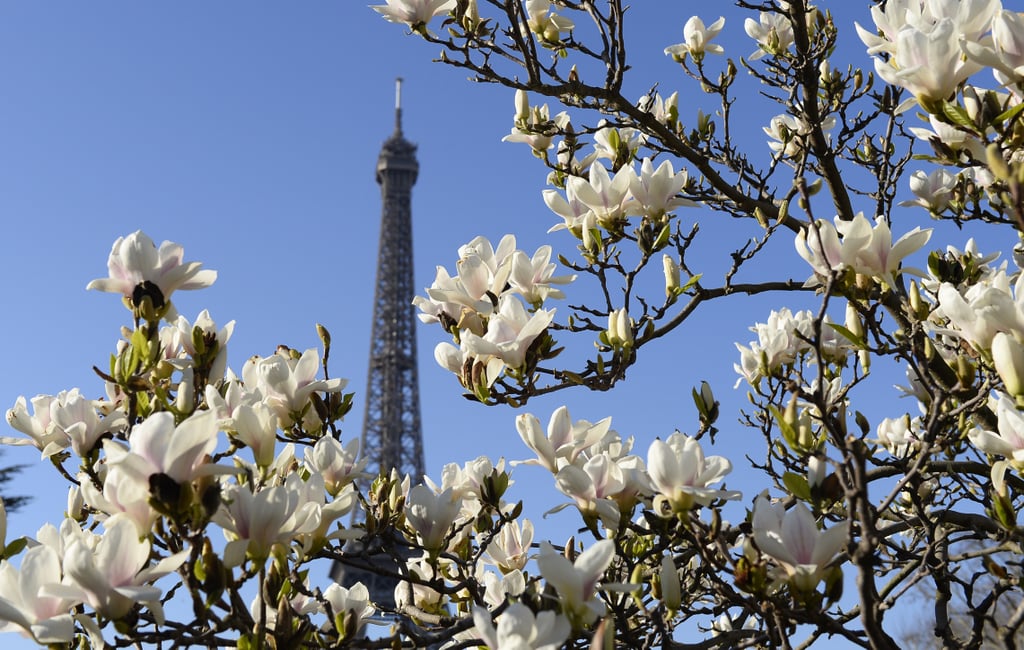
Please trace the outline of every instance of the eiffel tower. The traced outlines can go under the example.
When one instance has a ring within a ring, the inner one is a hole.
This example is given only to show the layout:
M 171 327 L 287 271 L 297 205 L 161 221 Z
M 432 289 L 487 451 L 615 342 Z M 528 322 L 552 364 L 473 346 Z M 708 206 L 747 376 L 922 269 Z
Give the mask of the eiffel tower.
M 363 457 L 369 460 L 366 470 L 371 476 L 396 468 L 400 476 L 410 475 L 415 483 L 424 476 L 424 461 L 419 399 L 415 329 L 416 318 L 412 304 L 414 279 L 411 216 L 411 191 L 418 174 L 415 145 L 405 139 L 402 132 L 401 83 L 400 77 L 396 82 L 395 131 L 383 144 L 376 167 L 376 180 L 381 187 L 382 207 L 366 399 L 361 448 Z M 366 571 L 356 570 L 336 562 L 331 572 L 332 579 L 347 585 L 360 580 L 367 586 L 371 600 L 380 605 L 393 606 L 395 581 Z M 388 567 L 393 571 L 397 569 L 388 557 L 381 555 L 372 560 Z

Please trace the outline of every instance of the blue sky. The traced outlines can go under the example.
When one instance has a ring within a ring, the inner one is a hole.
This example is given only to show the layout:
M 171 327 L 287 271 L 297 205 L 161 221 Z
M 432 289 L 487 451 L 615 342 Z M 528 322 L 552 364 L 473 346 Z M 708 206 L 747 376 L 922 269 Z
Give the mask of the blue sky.
M 218 323 L 237 320 L 229 364 L 236 369 L 251 354 L 269 355 L 279 343 L 302 349 L 317 345 L 314 323 L 321 322 L 334 334 L 333 371 L 357 392 L 355 409 L 343 425 L 345 438 L 360 436 L 380 206 L 374 172 L 378 150 L 393 128 L 394 77 L 403 76 L 404 132 L 419 145 L 420 174 L 413 196 L 416 287 L 429 286 L 437 264 L 453 267 L 457 247 L 482 233 L 494 240 L 513 231 L 528 253 L 544 242 L 570 255 L 574 245 L 566 233 L 544 234 L 558 220 L 541 202 L 546 172 L 523 146 L 499 142 L 512 126 L 513 92 L 466 81 L 462 72 L 429 62 L 438 50 L 381 19 L 362 2 L 313 0 L 296 3 L 202 2 L 142 3 L 114 0 L 88 3 L 0 2 L 0 212 L 3 228 L 0 276 L 6 302 L 0 336 L 6 343 L 0 376 L 0 406 L 7 409 L 19 397 L 76 388 L 100 397 L 103 385 L 90 369 L 105 366 L 128 314 L 116 296 L 84 291 L 90 279 L 105 276 L 107 252 L 115 238 L 141 228 L 157 242 L 167 239 L 183 244 L 186 256 L 220 272 L 212 289 L 175 295 L 175 305 L 189 319 L 206 307 Z M 746 505 L 764 485 L 745 474 L 743 454 L 763 455 L 760 436 L 734 423 L 745 392 L 734 389 L 735 341 L 749 342 L 748 326 L 765 319 L 771 306 L 802 306 L 787 295 L 781 299 L 721 301 L 674 336 L 656 342 L 612 394 L 563 393 L 531 402 L 527 408 L 545 422 L 553 409 L 566 402 L 574 418 L 596 420 L 612 414 L 615 429 L 637 438 L 636 450 L 644 456 L 651 439 L 696 427 L 689 389 L 708 378 L 723 402 L 719 452 L 732 458 Z M 436 478 L 444 462 L 464 462 L 478 456 L 527 458 L 509 409 L 486 408 L 463 399 L 457 381 L 432 360 L 440 329 L 419 328 L 421 398 L 428 472 Z M 635 67 L 628 87 L 638 97 L 660 79 L 663 96 L 682 88 L 681 113 L 692 116 L 696 90 L 661 50 L 680 40 L 685 19 L 708 3 L 645 0 L 634 3 L 629 54 Z M 11 517 L 8 537 L 33 533 L 43 522 L 59 520 L 67 491 L 51 469 L 33 466 L 20 475 L 11 491 L 34 496 L 32 505 Z M 516 470 L 513 496 L 535 501 L 526 510 L 535 518 L 561 500 L 544 471 L 529 467 Z M 769 156 L 760 129 L 779 110 L 743 102 L 738 127 L 758 156 Z M 682 219 L 705 218 L 710 244 L 728 252 L 747 232 L 726 218 L 693 211 Z M 729 19 L 722 40 L 734 58 L 755 50 L 733 8 L 720 2 Z M 783 237 L 773 270 L 803 280 L 810 272 Z M 842 14 L 845 54 L 869 65 L 847 15 Z M 38 463 L 38 451 L 11 447 L 0 456 L 0 464 Z M 571 531 L 573 516 L 566 511 L 544 524 L 554 537 Z M 929 223 L 919 211 L 894 227 L 895 234 Z M 591 341 L 563 341 L 586 351 Z M 881 404 L 896 403 L 887 392 L 877 396 Z
M 0 406 L 9 407 L 19 397 L 76 388 L 99 397 L 103 388 L 90 367 L 105 367 L 127 313 L 116 296 L 83 290 L 89 280 L 106 275 L 106 257 L 115 238 L 141 228 L 157 242 L 167 239 L 183 244 L 186 256 L 220 272 L 213 288 L 174 296 L 179 312 L 191 318 L 206 307 L 218 323 L 237 320 L 228 362 L 236 370 L 250 354 L 269 355 L 280 342 L 299 349 L 317 345 L 314 323 L 321 322 L 334 334 L 333 371 L 357 391 L 357 406 L 344 424 L 345 436 L 359 436 L 365 380 L 380 203 L 374 172 L 380 145 L 393 131 L 394 78 L 403 76 L 404 132 L 418 146 L 421 171 L 413 196 L 416 287 L 429 286 L 437 264 L 453 267 L 457 247 L 482 233 L 495 241 L 505 232 L 517 233 L 520 247 L 531 251 L 547 241 L 571 254 L 569 239 L 544 233 L 559 220 L 540 199 L 546 173 L 524 146 L 500 142 L 512 125 L 512 92 L 467 82 L 463 73 L 429 62 L 437 51 L 359 3 L 315 1 L 302 3 L 65 4 L 7 3 L 0 15 L 0 142 L 0 211 L 6 223 L 2 264 L 8 316 L 0 326 L 9 345 L 0 382 Z M 428 472 L 436 475 L 444 462 L 469 460 L 480 454 L 526 458 L 509 409 L 488 409 L 463 399 L 456 380 L 432 361 L 440 330 L 422 326 L 418 337 Z M 529 404 L 542 421 L 565 400 L 576 418 L 599 419 L 611 413 L 619 430 L 648 441 L 693 421 L 674 407 L 703 376 L 678 370 L 698 363 L 707 346 L 673 346 L 660 367 L 642 362 L 630 375 L 659 374 L 659 383 L 629 382 L 608 401 L 608 395 L 564 394 Z M 678 74 L 661 49 L 679 40 L 688 9 L 681 3 L 659 2 L 674 19 L 661 21 L 644 12 L 645 41 L 633 50 L 647 68 L 635 84 L 637 97 L 658 78 Z M 46 469 L 32 467 L 14 487 L 37 497 L 31 508 L 11 518 L 11 535 L 30 533 L 62 511 L 64 493 Z M 37 452 L 14 447 L 3 454 L 3 463 L 37 463 Z M 731 386 L 732 352 L 720 365 Z M 674 408 L 650 408 L 667 397 Z

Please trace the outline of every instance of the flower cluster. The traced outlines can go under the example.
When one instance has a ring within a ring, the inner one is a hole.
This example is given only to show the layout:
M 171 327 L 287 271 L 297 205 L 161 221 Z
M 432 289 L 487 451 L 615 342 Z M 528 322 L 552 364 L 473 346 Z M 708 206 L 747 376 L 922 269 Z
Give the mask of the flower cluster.
M 453 277 L 444 267 L 438 267 L 434 283 L 427 290 L 427 297 L 417 296 L 413 302 L 421 310 L 420 319 L 424 322 L 439 322 L 452 336 L 458 347 L 449 343 L 440 343 L 435 350 L 435 357 L 440 365 L 455 373 L 464 387 L 482 401 L 487 401 L 491 387 L 498 378 L 507 372 L 522 374 L 540 358 L 538 342 L 551 342 L 547 329 L 554 316 L 554 311 L 540 308 L 548 298 L 560 298 L 564 296 L 556 286 L 571 282 L 575 276 L 556 276 L 550 246 L 541 246 L 532 257 L 515 248 L 515 238 L 507 234 L 495 249 L 487 239 L 478 237 L 459 249 L 458 273 Z
M 68 516 L 59 529 L 46 525 L 28 545 L 18 569 L 7 559 L 0 561 L 0 621 L 6 629 L 17 629 L 41 643 L 69 643 L 82 631 L 100 648 L 109 624 L 148 609 L 147 620 L 162 625 L 164 593 L 159 580 L 172 572 L 201 577 L 198 589 L 214 602 L 226 588 L 237 588 L 275 558 L 275 566 L 306 561 L 330 543 L 359 536 L 338 523 L 357 506 L 355 481 L 363 477 L 357 440 L 344 447 L 329 431 L 348 408 L 349 398 L 341 395 L 343 379 L 317 379 L 321 359 L 314 349 L 300 354 L 283 347 L 268 358 L 252 357 L 244 366 L 241 380 L 225 366 L 233 322 L 219 329 L 205 310 L 192 323 L 175 313 L 168 300 L 176 289 L 198 289 L 213 282 L 214 273 L 184 261 L 181 245 L 165 242 L 158 250 L 144 233 L 137 232 L 116 241 L 108 263 L 111 277 L 93 281 L 88 287 L 123 294 L 137 326 L 118 345 L 107 380 L 107 399 L 90 400 L 78 389 L 32 398 L 32 413 L 22 396 L 7 413 L 8 423 L 26 437 L 1 439 L 4 443 L 33 445 L 70 477 L 64 465 L 74 452 L 80 465 L 69 499 Z M 310 601 L 308 612 L 322 612 L 333 601 L 336 614 L 343 615 L 348 605 L 332 596 Z M 219 555 L 212 552 L 211 523 L 222 529 L 227 541 Z M 280 436 L 306 443 L 305 459 L 296 458 L 294 443 L 277 452 Z M 182 540 L 168 543 L 168 530 L 188 536 L 194 549 L 182 548 Z
M 516 464 L 538 465 L 553 473 L 557 489 L 572 499 L 575 506 L 590 525 L 595 526 L 598 521 L 610 532 L 618 530 L 623 519 L 628 519 L 638 505 L 645 505 L 661 516 L 686 516 L 696 506 L 709 506 L 714 502 L 741 498 L 739 492 L 719 489 L 711 486 L 720 482 L 733 468 L 726 458 L 718 456 L 706 457 L 698 440 L 676 431 L 666 441 L 656 440 L 649 447 L 646 465 L 642 458 L 632 453 L 633 438 L 623 440 L 611 427 L 610 417 L 594 423 L 584 420 L 572 422 L 567 408 L 563 406 L 554 411 L 545 430 L 533 414 L 521 414 L 515 422 L 520 436 L 537 457 Z M 559 511 L 571 504 L 564 504 L 554 509 Z

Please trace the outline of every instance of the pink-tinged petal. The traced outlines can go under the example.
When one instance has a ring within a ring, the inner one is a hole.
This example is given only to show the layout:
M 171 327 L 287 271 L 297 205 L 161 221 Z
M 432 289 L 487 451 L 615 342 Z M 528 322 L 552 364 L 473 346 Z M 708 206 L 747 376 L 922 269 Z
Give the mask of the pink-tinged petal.
M 969 440 L 978 448 L 985 453 L 1000 455 L 1007 457 L 1012 456 L 1015 448 L 998 434 L 993 432 L 977 428 L 968 433 Z
M 492 622 L 490 613 L 487 609 L 474 605 L 472 611 L 475 632 L 480 635 L 481 639 L 488 648 L 499 648 L 497 632 Z
M 547 429 L 547 433 L 552 445 L 556 451 L 556 453 L 564 449 L 567 451 L 574 441 L 571 418 L 567 407 L 563 405 L 554 411 L 550 417 Z
M 657 439 L 651 443 L 648 452 L 647 469 L 652 480 L 659 491 L 665 494 L 670 494 L 680 483 L 677 479 L 679 472 L 679 466 L 672 449 L 663 441 Z
M 91 605 L 97 606 L 104 600 L 109 590 L 110 585 L 106 578 L 97 568 L 94 562 L 93 552 L 84 541 L 74 540 L 64 554 L 63 566 L 65 575 L 71 578 L 75 587 L 80 587 L 88 596 Z
M 49 644 L 70 643 L 74 638 L 74 621 L 71 614 L 63 614 L 39 621 L 31 625 L 31 632 L 36 641 L 41 644 Z
M 797 564 L 810 564 L 818 534 L 818 529 L 812 514 L 803 504 L 799 503 L 788 511 L 783 519 L 782 528 L 782 536 Z
M 556 476 L 556 487 L 565 494 L 579 501 L 592 501 L 598 498 L 592 476 L 578 466 L 568 465 L 559 470 Z
M 148 560 L 150 548 L 148 542 L 140 543 L 135 525 L 125 517 L 114 517 L 106 521 L 106 529 L 95 550 L 93 562 L 103 572 L 105 580 L 109 586 L 118 587 L 133 584 L 135 576 Z
M 820 532 L 818 534 L 813 554 L 812 553 L 811 562 L 818 567 L 822 567 L 832 560 L 843 548 L 846 545 L 848 537 L 848 527 L 846 523 L 842 523 Z
M 893 245 L 890 257 L 894 262 L 893 267 L 905 258 L 925 246 L 930 239 L 932 233 L 931 229 L 923 230 L 916 228 L 905 234 Z M 895 270 L 894 267 L 887 270 Z
M 558 593 L 570 606 L 582 604 L 583 598 L 582 579 L 580 575 L 574 568 L 571 562 L 553 549 L 549 543 L 542 542 L 541 551 L 537 559 L 537 564 L 542 576 L 549 584 L 553 585 Z
M 607 538 L 594 544 L 578 556 L 573 568 L 583 576 L 584 598 L 590 598 L 593 594 L 600 579 L 603 575 L 615 554 L 614 542 Z
M 791 552 L 787 540 L 784 539 L 778 530 L 761 530 L 755 529 L 754 533 L 754 537 L 758 547 L 764 553 L 782 562 L 790 565 L 794 565 L 798 564 L 797 558 Z
M 196 475 L 195 471 L 202 463 L 204 457 L 212 452 L 216 446 L 218 432 L 216 414 L 212 411 L 206 410 L 193 415 L 176 427 L 167 450 L 168 457 L 163 471 L 176 481 L 182 483 L 192 480 Z
M 706 485 L 721 481 L 727 474 L 731 473 L 732 467 L 731 461 L 724 457 L 720 456 L 711 456 L 704 459 L 704 468 L 697 480 L 697 484 Z

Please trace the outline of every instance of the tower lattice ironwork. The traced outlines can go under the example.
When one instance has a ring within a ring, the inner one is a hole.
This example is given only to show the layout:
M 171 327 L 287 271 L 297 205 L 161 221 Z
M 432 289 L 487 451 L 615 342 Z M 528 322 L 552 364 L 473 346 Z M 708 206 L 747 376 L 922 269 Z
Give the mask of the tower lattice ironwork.
M 415 331 L 413 253 L 411 211 L 411 190 L 417 179 L 416 145 L 406 140 L 402 132 L 401 79 L 396 80 L 395 131 L 383 144 L 376 167 L 376 179 L 381 188 L 382 207 L 365 408 L 361 446 L 363 457 L 369 461 L 366 470 L 372 477 L 395 468 L 401 476 L 408 474 L 417 482 L 424 474 L 424 459 L 418 387 L 417 354 Z M 372 600 L 379 604 L 392 604 L 396 582 L 373 573 L 336 564 L 331 575 L 340 582 L 353 583 L 358 580 L 367 585 Z M 372 561 L 395 570 L 394 560 L 379 554 Z

